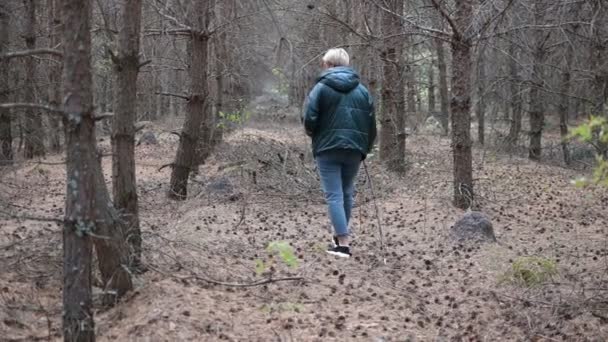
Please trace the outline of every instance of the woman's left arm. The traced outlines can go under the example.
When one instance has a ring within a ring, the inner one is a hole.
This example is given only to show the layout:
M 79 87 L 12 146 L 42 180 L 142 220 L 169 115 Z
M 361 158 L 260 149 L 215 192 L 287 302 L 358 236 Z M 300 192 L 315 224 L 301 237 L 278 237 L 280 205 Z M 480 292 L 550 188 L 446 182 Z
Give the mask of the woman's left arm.
M 318 82 L 313 88 L 309 94 L 306 100 L 304 108 L 304 118 L 303 118 L 305 130 L 307 135 L 312 137 L 314 134 L 316 132 L 319 120 L 319 116 L 321 112 L 320 105 L 321 91 L 324 85 Z

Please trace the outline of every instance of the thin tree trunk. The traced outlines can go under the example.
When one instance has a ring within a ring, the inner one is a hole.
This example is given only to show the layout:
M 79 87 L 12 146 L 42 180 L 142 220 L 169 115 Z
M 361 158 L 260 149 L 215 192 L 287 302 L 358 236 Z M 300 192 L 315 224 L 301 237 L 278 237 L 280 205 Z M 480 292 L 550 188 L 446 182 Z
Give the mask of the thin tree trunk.
M 450 103 L 448 89 L 447 70 L 447 66 L 445 58 L 445 52 L 443 44 L 443 41 L 439 39 L 435 39 L 436 50 L 437 54 L 437 63 L 439 74 L 439 78 L 438 82 L 439 88 L 441 111 L 441 123 L 443 127 L 444 133 L 446 135 L 448 134 L 449 124 L 449 119 Z
M 61 101 L 61 85 L 62 59 L 56 56 L 50 56 L 51 61 L 49 69 L 49 103 L 51 107 L 58 107 Z M 60 43 L 61 25 L 61 19 L 59 5 L 59 0 L 47 0 L 49 28 L 48 26 L 50 47 L 55 47 Z M 49 132 L 50 151 L 57 153 L 61 151 L 61 122 L 55 114 L 48 117 L 50 127 Z
M 511 107 L 512 112 L 509 131 L 508 135 L 506 139 L 507 143 L 511 148 L 517 145 L 521 131 L 522 121 L 522 106 L 521 85 L 521 81 L 518 70 L 517 59 L 517 53 L 515 43 L 509 43 L 508 51 L 509 57 L 509 64 L 508 62 L 510 78 L 509 88 Z
M 24 145 L 24 157 L 28 159 L 45 156 L 44 135 L 42 124 L 42 116 L 39 110 L 26 109 L 24 121 L 25 138 Z M 27 49 L 32 50 L 36 48 L 36 0 L 24 0 L 25 10 L 26 10 L 25 39 Z M 24 101 L 28 103 L 35 103 L 36 81 L 35 79 L 37 62 L 33 55 L 25 58 L 25 65 L 26 77 L 25 84 L 27 89 L 24 94 Z
M 400 70 L 402 55 L 402 42 L 400 38 L 386 39 L 381 54 L 383 77 L 381 95 L 382 100 L 380 142 L 380 157 L 382 161 L 386 163 L 389 168 L 396 171 L 403 169 L 405 163 L 402 144 L 405 140 L 399 139 L 399 135 L 404 133 L 404 120 L 398 116 L 402 116 L 405 114 L 399 111 L 401 105 L 404 101 L 404 88 L 402 78 L 403 74 Z M 390 13 L 382 13 L 382 31 L 384 35 L 394 34 L 401 31 L 401 24 L 398 17 Z M 402 1 L 396 0 L 390 0 L 388 3 L 390 10 L 399 14 L 403 11 L 403 5 Z
M 562 95 L 559 102 L 558 109 L 560 120 L 560 134 L 562 141 L 562 150 L 565 164 L 570 166 L 571 160 L 567 138 L 568 136 L 568 113 L 570 98 L 565 94 L 569 94 L 571 87 L 571 70 L 573 58 L 573 48 L 571 43 L 567 42 L 565 57 L 565 69 L 562 76 L 560 91 Z
M 135 133 L 137 81 L 139 69 L 139 59 L 141 12 L 141 0 L 131 0 L 125 2 L 121 10 L 122 26 L 119 36 L 118 52 L 114 59 L 114 68 L 116 77 L 114 110 L 115 114 L 112 125 L 112 177 L 114 205 L 116 209 L 120 211 L 126 228 L 125 235 L 132 249 L 131 262 L 134 267 L 139 267 L 141 256 L 141 235 L 138 210 L 138 201 L 135 162 Z
M 560 92 L 562 95 L 558 106 L 558 110 L 560 121 L 560 133 L 563 157 L 565 165 L 571 165 L 571 157 L 568 140 L 569 128 L 568 130 L 569 112 L 571 105 L 571 98 L 566 94 L 570 94 L 572 87 L 572 66 L 574 58 L 574 47 L 573 42 L 569 39 L 570 37 L 566 32 L 566 50 L 564 58 L 564 70 L 562 74 Z M 577 18 L 581 8 L 581 5 L 575 5 L 570 14 L 574 20 Z M 573 27 L 574 33 L 576 35 L 577 28 Z
M 92 304 L 91 275 L 92 239 L 90 234 L 96 225 L 95 181 L 96 159 L 95 123 L 93 116 L 93 97 L 90 58 L 91 41 L 89 20 L 90 12 L 90 0 L 63 0 L 62 5 L 62 17 L 65 24 L 63 32 L 63 46 L 64 60 L 63 87 L 64 100 L 63 107 L 68 113 L 65 119 L 67 155 L 66 167 L 67 179 L 65 222 L 63 234 L 64 264 L 63 273 L 64 277 L 63 292 L 63 325 L 64 341 L 95 341 L 95 331 Z
M 434 75 L 434 63 L 429 64 L 428 73 L 428 112 L 431 113 L 435 112 L 436 108 L 435 86 Z
M 12 144 L 13 140 L 11 128 L 11 114 L 9 109 L 0 108 L 0 166 L 13 164 L 13 155 Z M 8 50 L 8 46 L 10 34 L 9 15 L 6 2 L 0 2 L 0 54 L 5 54 Z M 0 59 L 0 103 L 8 102 L 9 81 L 9 59 Z
M 199 26 L 193 28 L 196 32 L 192 32 L 191 39 L 192 51 L 190 65 L 191 87 L 186 116 L 180 137 L 179 144 L 171 175 L 169 197 L 178 200 L 185 200 L 187 196 L 187 185 L 189 176 L 197 156 L 196 150 L 199 139 L 200 128 L 205 118 L 206 111 L 205 104 L 208 94 L 207 76 L 208 58 L 208 46 L 209 38 L 207 30 L 210 7 L 208 0 L 195 1 L 194 15 L 196 19 L 192 21 Z
M 485 46 L 479 46 L 479 49 L 477 65 L 477 98 L 476 115 L 478 122 L 478 140 L 481 145 L 484 145 L 485 141 L 485 102 L 484 98 L 485 84 L 485 61 L 484 54 Z
M 470 42 L 460 35 L 454 34 L 451 45 L 452 49 L 453 73 L 452 84 L 453 98 L 451 102 L 452 134 L 452 148 L 454 160 L 454 205 L 462 209 L 470 208 L 473 203 L 472 154 L 470 131 L 471 122 L 470 111 L 470 104 L 471 84 L 470 80 L 471 70 L 471 47 Z M 473 14 L 471 0 L 457 0 L 454 20 L 456 24 L 463 32 L 470 27 Z
M 533 58 L 532 72 L 531 79 L 532 83 L 529 94 L 530 98 L 530 128 L 529 159 L 537 161 L 541 159 L 542 153 L 542 137 L 544 122 L 544 97 L 542 96 L 544 84 L 544 79 L 542 63 L 544 62 L 545 54 L 545 47 L 546 37 L 544 31 L 540 29 L 535 29 L 534 35 Z M 544 21 L 544 10 L 543 0 L 536 0 L 535 5 L 534 19 L 536 25 L 541 25 Z
M 128 221 L 124 220 L 121 215 L 115 208 L 110 198 L 109 192 L 107 188 L 101 165 L 101 158 L 96 159 L 95 181 L 96 185 L 96 205 L 97 211 L 96 234 L 102 237 L 93 240 L 97 254 L 98 264 L 103 284 L 104 293 L 103 300 L 104 305 L 113 306 L 119 298 L 133 288 L 130 272 L 127 267 L 131 266 L 135 270 L 139 270 L 138 265 L 133 262 L 129 257 L 129 247 L 125 233 L 128 231 L 127 227 Z

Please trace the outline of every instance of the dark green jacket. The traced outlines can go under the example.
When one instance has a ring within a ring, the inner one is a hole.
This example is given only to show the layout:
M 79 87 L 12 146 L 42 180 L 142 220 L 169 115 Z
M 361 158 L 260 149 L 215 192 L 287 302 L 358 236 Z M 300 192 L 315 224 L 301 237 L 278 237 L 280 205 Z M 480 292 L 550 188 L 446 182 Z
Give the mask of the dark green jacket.
M 376 124 L 373 101 L 367 89 L 360 84 L 359 77 L 355 71 L 348 67 L 334 67 L 326 70 L 322 73 L 314 87 L 309 94 L 305 104 L 303 120 L 307 135 L 311 136 L 313 152 L 315 156 L 324 151 L 336 149 L 349 149 L 359 151 L 364 157 L 370 152 L 376 137 Z

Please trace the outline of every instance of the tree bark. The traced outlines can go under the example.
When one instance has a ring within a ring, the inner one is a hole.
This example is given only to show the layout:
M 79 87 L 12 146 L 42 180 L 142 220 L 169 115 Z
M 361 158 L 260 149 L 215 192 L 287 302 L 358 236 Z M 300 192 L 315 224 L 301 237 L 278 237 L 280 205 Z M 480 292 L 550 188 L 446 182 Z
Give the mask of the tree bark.
M 470 130 L 471 121 L 470 112 L 470 104 L 471 84 L 470 80 L 471 70 L 471 43 L 458 33 L 454 33 L 451 41 L 453 73 L 452 84 L 453 97 L 451 102 L 452 134 L 452 147 L 454 162 L 454 205 L 462 209 L 471 208 L 473 201 L 472 156 Z M 472 7 L 471 0 L 455 0 L 456 7 L 454 21 L 461 33 L 471 26 L 472 18 Z
M 11 128 L 11 113 L 9 109 L 0 108 L 0 166 L 13 164 L 13 151 L 12 146 L 13 138 Z M 7 52 L 10 34 L 9 31 L 10 27 L 9 22 L 9 14 L 6 2 L 0 2 L 0 55 Z M 0 103 L 8 102 L 9 83 L 9 59 L 0 59 Z
M 438 83 L 439 87 L 440 100 L 441 110 L 441 122 L 444 131 L 444 135 L 447 135 L 449 128 L 450 104 L 448 88 L 447 71 L 447 64 L 445 58 L 445 52 L 443 44 L 443 41 L 439 39 L 434 39 L 435 43 L 437 56 L 437 62 L 439 77 Z
M 399 137 L 404 134 L 405 124 L 403 118 L 399 118 L 405 114 L 399 110 L 404 102 L 404 86 L 402 78 L 403 73 L 400 69 L 402 68 L 402 38 L 396 38 L 386 39 L 382 48 L 381 54 L 383 77 L 381 95 L 381 106 L 380 157 L 382 161 L 386 163 L 389 168 L 396 171 L 403 169 L 405 162 L 405 157 L 403 153 L 405 140 Z M 390 13 L 384 12 L 382 15 L 382 20 L 381 25 L 383 34 L 386 36 L 397 33 L 401 31 L 401 23 L 398 17 Z M 403 2 L 398 0 L 389 0 L 387 3 L 389 9 L 395 13 L 402 13 L 403 9 Z
M 49 88 L 48 92 L 49 100 L 49 105 L 54 108 L 59 107 L 61 100 L 61 85 L 62 59 L 57 56 L 51 55 L 49 69 Z M 52 49 L 59 44 L 61 32 L 61 18 L 59 4 L 59 0 L 47 0 L 48 20 L 48 28 L 49 42 Z M 61 143 L 61 123 L 59 119 L 56 115 L 48 115 L 50 129 L 49 130 L 49 146 L 51 151 L 55 153 L 60 152 L 62 148 Z
M 429 65 L 428 74 L 428 112 L 431 113 L 435 112 L 436 108 L 435 86 L 434 73 L 434 64 L 436 63 L 432 63 Z
M 200 128 L 205 118 L 205 105 L 208 94 L 207 76 L 208 58 L 208 46 L 209 38 L 208 34 L 209 0 L 201 0 L 195 2 L 193 23 L 196 25 L 191 33 L 191 43 L 192 49 L 190 65 L 191 89 L 188 103 L 186 116 L 180 137 L 178 149 L 172 170 L 170 183 L 169 198 L 184 201 L 187 197 L 187 186 L 189 176 L 197 156 L 197 147 Z
M 511 148 L 517 145 L 521 131 L 522 121 L 522 111 L 521 80 L 519 73 L 517 62 L 517 52 L 515 44 L 516 43 L 510 42 L 508 48 L 509 60 L 508 64 L 510 77 L 509 89 L 512 114 L 511 116 L 509 132 L 506 139 L 507 143 Z
M 542 29 L 535 29 L 534 35 L 532 69 L 530 95 L 530 126 L 529 159 L 539 161 L 542 155 L 542 136 L 545 117 L 544 116 L 545 112 L 544 105 L 544 97 L 542 96 L 544 85 L 543 64 L 545 56 L 545 44 L 547 37 Z M 544 21 L 544 17 L 545 7 L 542 0 L 535 0 L 534 21 L 536 25 L 542 25 Z
M 131 248 L 131 266 L 139 267 L 141 256 L 141 234 L 139 220 L 137 186 L 135 164 L 135 126 L 137 103 L 137 81 L 139 70 L 140 31 L 141 23 L 141 0 L 125 1 L 121 10 L 122 27 L 119 31 L 117 54 L 114 58 L 114 68 L 116 80 L 115 91 L 114 117 L 112 123 L 112 178 L 114 206 L 120 212 L 126 229 L 124 233 Z
M 560 122 L 560 132 L 563 157 L 566 165 L 571 165 L 571 158 L 568 143 L 568 112 L 570 101 L 568 94 L 570 93 L 571 85 L 571 71 L 574 51 L 571 42 L 566 43 L 565 63 L 561 81 L 560 93 L 562 94 L 558 107 Z
M 481 145 L 484 145 L 485 141 L 485 102 L 484 98 L 485 86 L 485 60 L 484 56 L 485 46 L 479 46 L 477 65 L 477 98 L 476 115 L 478 123 L 478 140 Z
M 42 116 L 39 110 L 25 109 L 24 126 L 25 133 L 24 150 L 24 157 L 27 159 L 44 156 L 45 155 L 44 134 L 42 123 Z M 25 23 L 25 40 L 27 49 L 32 50 L 36 48 L 36 0 L 24 0 L 26 14 Z M 26 76 L 25 85 L 27 89 L 24 94 L 24 103 L 35 103 L 36 86 L 36 82 L 35 78 L 37 61 L 32 55 L 25 58 L 25 68 Z
M 64 66 L 63 79 L 64 109 L 67 113 L 65 122 L 67 154 L 66 166 L 67 180 L 65 211 L 65 222 L 63 234 L 64 263 L 63 310 L 63 325 L 64 341 L 78 341 L 86 342 L 95 340 L 95 331 L 92 304 L 91 277 L 92 241 L 91 234 L 95 229 L 96 222 L 95 183 L 96 155 L 95 124 L 93 114 L 93 97 L 90 59 L 91 55 L 91 42 L 89 18 L 90 14 L 90 0 L 63 0 L 62 5 L 62 16 L 65 27 L 63 34 Z

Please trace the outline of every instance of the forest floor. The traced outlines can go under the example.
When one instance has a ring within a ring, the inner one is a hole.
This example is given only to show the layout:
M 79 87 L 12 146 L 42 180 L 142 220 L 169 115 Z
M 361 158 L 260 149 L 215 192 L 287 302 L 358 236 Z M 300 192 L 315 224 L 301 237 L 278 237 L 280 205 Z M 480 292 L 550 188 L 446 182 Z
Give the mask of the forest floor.
M 608 219 L 606 190 L 571 186 L 571 180 L 584 171 L 564 168 L 557 162 L 533 163 L 522 157 L 474 147 L 474 172 L 478 208 L 491 218 L 499 243 L 461 246 L 448 240 L 449 227 L 464 213 L 451 205 L 451 159 L 449 138 L 422 134 L 408 137 L 409 170 L 402 177 L 383 170 L 372 155 L 368 162 L 377 195 L 386 243 L 385 254 L 381 251 L 374 207 L 368 183 L 362 172 L 352 226 L 354 235 L 352 259 L 339 259 L 323 253 L 330 241 L 329 222 L 306 138 L 298 125 L 289 122 L 250 125 L 229 135 L 190 183 L 188 200 L 177 203 L 166 198 L 170 169 L 158 169 L 173 160 L 177 138 L 168 132 L 179 127 L 179 123 L 151 124 L 145 129 L 157 133 L 159 145 L 138 145 L 136 151 L 141 223 L 144 236 L 144 259 L 149 271 L 135 277 L 135 290 L 114 308 L 95 312 L 98 341 L 409 341 L 517 341 L 608 340 Z M 0 224 L 0 341 L 60 340 L 61 323 L 62 240 L 59 222 L 2 218 Z M 0 202 L 11 214 L 62 219 L 66 176 L 62 156 L 50 156 L 42 161 L 19 165 L 0 176 Z M 514 281 L 513 265 L 525 255 L 556 264 L 557 273 L 536 285 Z M 267 250 L 269 243 L 283 241 L 292 246 L 298 262 L 291 267 Z M 246 287 L 218 285 L 213 281 L 243 284 L 287 277 L 302 278 Z M 103 158 L 106 179 L 110 180 L 110 158 Z M 110 152 L 107 137 L 98 142 L 105 152 Z M 95 288 L 97 301 L 102 289 Z

